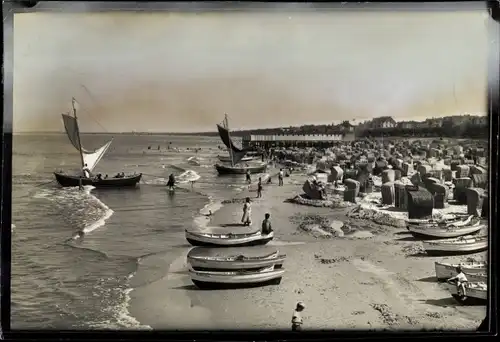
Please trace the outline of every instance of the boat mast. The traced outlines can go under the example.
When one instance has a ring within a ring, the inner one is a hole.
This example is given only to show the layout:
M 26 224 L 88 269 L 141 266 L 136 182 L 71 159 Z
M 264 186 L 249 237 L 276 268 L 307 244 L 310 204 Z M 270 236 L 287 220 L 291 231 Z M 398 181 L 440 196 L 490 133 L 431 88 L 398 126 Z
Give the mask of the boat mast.
M 76 123 L 76 132 L 78 140 L 79 149 L 81 164 L 81 166 L 82 170 L 85 166 L 85 162 L 84 161 L 82 148 L 79 129 L 77 116 L 76 112 L 75 103 L 76 101 L 74 97 L 72 99 L 72 105 L 73 113 Z
M 233 153 L 232 148 L 231 144 L 232 145 L 230 137 L 230 132 L 228 120 L 228 116 L 226 112 L 225 117 L 225 122 L 226 128 L 228 132 L 228 135 L 230 143 L 229 152 L 230 156 L 231 166 L 234 167 L 233 158 Z

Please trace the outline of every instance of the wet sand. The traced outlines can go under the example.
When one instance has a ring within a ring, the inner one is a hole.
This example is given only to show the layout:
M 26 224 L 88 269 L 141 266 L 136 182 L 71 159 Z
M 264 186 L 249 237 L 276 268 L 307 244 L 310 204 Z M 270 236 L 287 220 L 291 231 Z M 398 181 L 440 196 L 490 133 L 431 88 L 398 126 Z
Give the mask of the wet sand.
M 429 257 L 420 253 L 421 243 L 412 238 L 405 228 L 384 226 L 346 216 L 347 209 L 337 209 L 303 206 L 284 202 L 300 193 L 305 175 L 293 174 L 282 187 L 277 187 L 277 179 L 273 179 L 275 185 L 264 185 L 263 198 L 256 199 L 256 192 L 247 190 L 237 195 L 239 199 L 251 196 L 253 226 L 259 227 L 266 211 L 270 212 L 276 239 L 270 242 L 288 255 L 284 265 L 286 272 L 280 285 L 249 289 L 204 291 L 198 290 L 187 275 L 186 255 L 191 247 L 186 243 L 163 255 L 144 258 L 141 276 L 133 278 L 132 285 L 135 289 L 131 294 L 130 313 L 142 323 L 157 329 L 289 329 L 295 303 L 300 300 L 307 304 L 304 313 L 304 329 L 352 329 L 475 330 L 486 315 L 486 306 L 471 307 L 458 304 L 444 287 L 435 281 L 434 261 L 455 262 L 469 258 L 482 259 L 486 253 L 457 257 Z M 326 219 L 343 221 L 350 228 L 343 237 L 323 238 L 299 228 L 298 215 L 318 215 Z M 242 203 L 231 203 L 224 206 L 212 216 L 210 225 L 239 223 L 242 215 Z

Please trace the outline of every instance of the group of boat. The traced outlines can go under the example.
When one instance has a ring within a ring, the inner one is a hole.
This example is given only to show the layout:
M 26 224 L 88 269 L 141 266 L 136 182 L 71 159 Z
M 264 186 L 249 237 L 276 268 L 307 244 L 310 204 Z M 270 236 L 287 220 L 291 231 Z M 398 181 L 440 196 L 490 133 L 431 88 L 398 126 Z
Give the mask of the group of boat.
M 63 187 L 92 186 L 98 188 L 118 188 L 135 187 L 140 181 L 142 177 L 142 173 L 130 175 L 123 175 L 110 177 L 98 175 L 96 176 L 90 176 L 96 166 L 111 146 L 113 138 L 100 147 L 93 150 L 85 149 L 82 144 L 76 108 L 76 101 L 73 97 L 72 102 L 72 111 L 67 113 L 62 114 L 63 123 L 69 140 L 73 146 L 79 153 L 82 172 L 77 175 L 61 172 L 54 172 L 57 183 Z M 219 162 L 215 164 L 215 168 L 220 175 L 234 175 L 251 173 L 252 174 L 265 172 L 267 168 L 267 163 L 259 161 L 253 156 L 247 155 L 250 151 L 236 147 L 231 138 L 229 128 L 227 114 L 226 116 L 223 125 L 217 125 L 218 131 L 221 139 L 227 148 L 230 156 L 218 156 Z M 83 170 L 87 170 L 88 174 L 85 178 L 82 174 Z
M 434 219 L 424 220 L 407 220 L 407 228 L 414 237 L 422 239 L 422 243 L 425 250 L 428 255 L 438 256 L 451 255 L 460 255 L 480 252 L 488 249 L 488 239 L 486 235 L 477 235 L 477 233 L 485 228 L 486 224 L 482 222 L 480 218 L 472 215 L 466 215 L 458 214 L 451 218 L 439 220 Z M 487 299 L 487 267 L 486 263 L 452 264 L 440 262 L 435 262 L 435 271 L 437 280 L 443 282 L 450 294 L 458 301 L 463 304 L 484 304 Z M 467 279 L 466 288 L 466 296 L 459 295 L 457 284 L 447 281 L 457 275 L 457 266 L 460 266 Z
M 275 247 L 264 246 L 275 237 L 273 232 L 265 236 L 259 231 L 234 231 L 228 232 L 226 228 L 211 228 L 211 232 L 194 232 L 186 230 L 186 240 L 195 247 L 188 253 L 187 260 L 189 267 L 189 274 L 194 284 L 202 289 L 248 287 L 261 286 L 280 283 L 284 272 L 283 265 L 286 255 L 279 252 Z
M 476 234 L 487 226 L 482 222 L 480 218 L 472 216 L 456 215 L 455 217 L 447 220 L 407 220 L 407 228 L 412 235 L 423 240 L 422 243 L 427 254 L 432 255 L 454 255 L 475 253 L 488 249 L 488 239 L 486 235 Z

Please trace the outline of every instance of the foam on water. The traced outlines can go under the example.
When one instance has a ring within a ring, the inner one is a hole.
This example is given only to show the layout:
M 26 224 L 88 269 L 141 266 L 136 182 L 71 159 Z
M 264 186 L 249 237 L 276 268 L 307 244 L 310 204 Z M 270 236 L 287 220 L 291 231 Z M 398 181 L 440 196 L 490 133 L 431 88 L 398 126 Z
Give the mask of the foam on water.
M 186 171 L 181 174 L 182 175 L 177 176 L 177 179 L 179 183 L 183 183 L 192 182 L 199 180 L 201 177 L 198 173 L 192 170 L 186 170 Z

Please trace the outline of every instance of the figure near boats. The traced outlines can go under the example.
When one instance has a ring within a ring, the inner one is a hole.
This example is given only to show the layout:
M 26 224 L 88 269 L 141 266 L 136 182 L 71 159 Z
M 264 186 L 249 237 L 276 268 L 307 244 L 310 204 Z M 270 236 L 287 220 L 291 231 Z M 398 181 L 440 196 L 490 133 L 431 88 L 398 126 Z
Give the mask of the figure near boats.
M 243 206 L 243 215 L 241 220 L 242 224 L 246 226 L 250 226 L 252 222 L 251 219 L 251 202 L 249 197 L 247 197 Z
M 262 223 L 261 232 L 262 235 L 267 235 L 273 232 L 270 219 L 270 214 L 266 212 L 265 217 Z
M 263 185 L 262 184 L 262 179 L 260 176 L 258 181 L 257 188 L 257 198 L 261 198 L 262 196 Z
M 467 297 L 466 296 L 466 286 L 468 282 L 467 278 L 463 272 L 461 266 L 457 266 L 456 270 L 457 274 L 457 275 L 449 279 L 446 281 L 457 286 L 457 291 L 459 296 L 463 298 Z
M 302 316 L 301 312 L 305 309 L 305 306 L 303 302 L 298 302 L 294 311 L 292 318 L 292 331 L 301 331 L 303 322 Z
M 169 176 L 167 184 L 167 188 L 168 187 L 170 191 L 174 191 L 175 189 L 175 177 L 173 173 L 172 172 Z

